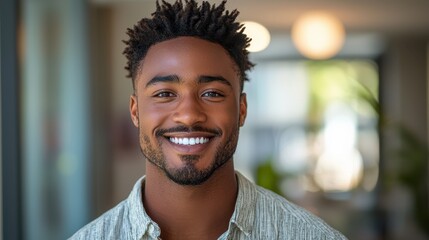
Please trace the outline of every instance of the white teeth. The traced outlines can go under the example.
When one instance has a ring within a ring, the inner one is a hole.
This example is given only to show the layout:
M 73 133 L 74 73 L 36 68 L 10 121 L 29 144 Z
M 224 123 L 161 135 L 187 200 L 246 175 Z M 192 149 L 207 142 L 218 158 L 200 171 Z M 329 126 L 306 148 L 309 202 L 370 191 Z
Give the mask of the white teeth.
M 209 140 L 209 138 L 202 137 L 198 138 L 186 138 L 170 137 L 169 140 L 174 143 L 176 144 L 185 145 L 190 145 L 203 144 L 208 142 Z

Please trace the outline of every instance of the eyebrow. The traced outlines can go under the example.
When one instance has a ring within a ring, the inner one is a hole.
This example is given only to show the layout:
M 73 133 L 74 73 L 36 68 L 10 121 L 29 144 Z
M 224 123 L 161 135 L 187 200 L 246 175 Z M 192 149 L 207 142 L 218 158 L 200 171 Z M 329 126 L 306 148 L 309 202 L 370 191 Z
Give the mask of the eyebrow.
M 198 78 L 198 83 L 208 83 L 216 81 L 224 84 L 230 86 L 232 86 L 230 82 L 228 80 L 221 76 L 211 76 L 203 75 Z
M 165 82 L 172 83 L 182 83 L 183 81 L 176 75 L 168 75 L 164 76 L 156 76 L 151 79 L 145 86 L 146 88 L 157 83 L 167 83 Z M 200 84 L 214 82 L 216 81 L 229 86 L 232 86 L 230 82 L 228 80 L 221 76 L 215 76 L 203 75 L 198 77 L 198 81 L 196 81 Z
M 148 87 L 151 85 L 155 85 L 157 83 L 168 82 L 172 82 L 179 83 L 181 82 L 180 78 L 176 75 L 169 75 L 165 76 L 156 76 L 149 81 L 146 85 L 145 87 L 147 88 Z

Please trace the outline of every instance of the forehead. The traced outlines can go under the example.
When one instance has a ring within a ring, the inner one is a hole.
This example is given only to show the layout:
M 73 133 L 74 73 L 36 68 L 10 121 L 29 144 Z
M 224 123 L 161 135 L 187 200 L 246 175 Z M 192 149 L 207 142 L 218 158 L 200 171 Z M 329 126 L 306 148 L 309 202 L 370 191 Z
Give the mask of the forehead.
M 212 75 L 221 76 L 230 80 L 232 85 L 239 84 L 239 76 L 236 65 L 225 49 L 221 45 L 205 40 L 193 37 L 179 37 L 173 39 L 161 42 L 151 46 L 141 64 L 139 74 L 137 78 L 139 82 L 146 82 L 156 76 L 172 75 L 176 75 L 184 79 L 193 79 L 203 75 Z

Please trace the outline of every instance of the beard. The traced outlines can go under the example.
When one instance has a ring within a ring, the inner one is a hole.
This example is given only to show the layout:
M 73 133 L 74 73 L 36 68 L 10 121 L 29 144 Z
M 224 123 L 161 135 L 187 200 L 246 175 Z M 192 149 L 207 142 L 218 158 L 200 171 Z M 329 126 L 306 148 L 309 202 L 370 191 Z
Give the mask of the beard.
M 141 152 L 148 161 L 156 166 L 172 181 L 180 185 L 200 185 L 209 179 L 214 173 L 217 170 L 223 166 L 232 158 L 237 146 L 239 131 L 238 123 L 229 136 L 226 137 L 224 142 L 223 142 L 216 148 L 216 152 L 209 166 L 203 169 L 198 169 L 195 164 L 200 160 L 200 155 L 181 155 L 179 156 L 184 164 L 182 167 L 177 168 L 168 166 L 166 158 L 162 150 L 162 141 L 157 141 L 158 143 L 155 148 L 151 143 L 149 137 L 143 134 L 139 126 L 139 135 Z M 216 133 L 218 136 L 222 134 L 221 130 L 214 130 L 197 127 L 190 129 L 186 127 L 178 127 L 170 129 L 162 129 L 156 132 L 157 139 L 163 138 L 163 134 L 167 132 L 182 131 L 190 132 L 200 130 Z

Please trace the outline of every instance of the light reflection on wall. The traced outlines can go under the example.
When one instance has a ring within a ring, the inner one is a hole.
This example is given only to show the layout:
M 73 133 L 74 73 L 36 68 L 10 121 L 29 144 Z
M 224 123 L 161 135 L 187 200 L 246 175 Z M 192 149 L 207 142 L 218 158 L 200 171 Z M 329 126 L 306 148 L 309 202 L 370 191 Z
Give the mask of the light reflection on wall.
M 363 166 L 362 157 L 356 146 L 357 116 L 350 108 L 342 104 L 338 104 L 334 103 L 329 106 L 326 112 L 325 119 L 325 125 L 322 131 L 324 149 L 317 161 L 314 174 L 315 180 L 322 190 L 327 191 L 350 191 L 358 185 L 361 179 L 363 172 Z

